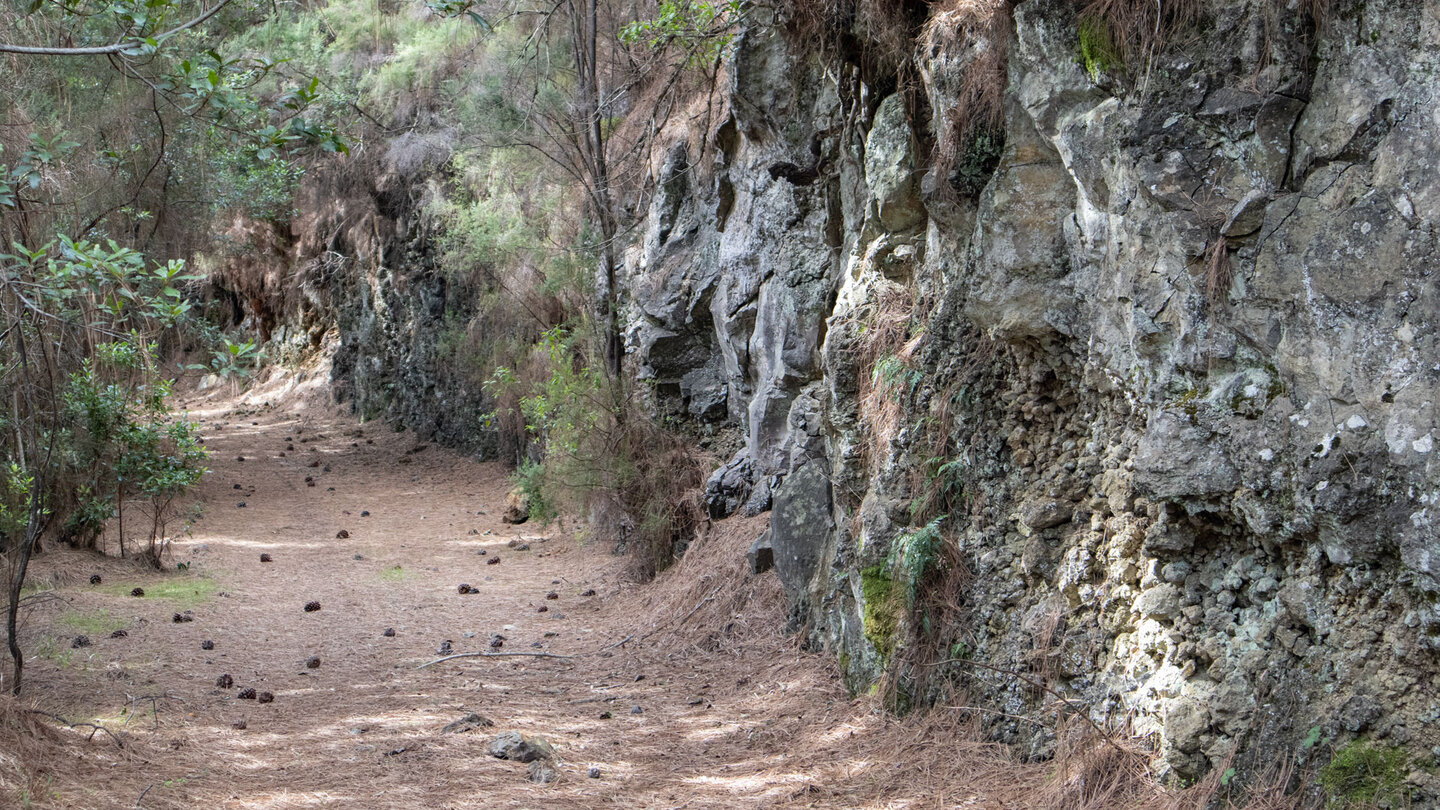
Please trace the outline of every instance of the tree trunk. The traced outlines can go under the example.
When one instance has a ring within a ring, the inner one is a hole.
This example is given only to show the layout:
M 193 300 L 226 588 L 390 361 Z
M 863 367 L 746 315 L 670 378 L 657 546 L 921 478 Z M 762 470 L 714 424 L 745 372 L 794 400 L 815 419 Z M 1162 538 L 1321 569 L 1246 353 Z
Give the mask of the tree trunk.
M 13 675 L 10 691 L 12 695 L 19 696 L 23 681 L 24 657 L 18 641 L 18 614 L 21 594 L 32 553 L 48 521 L 42 503 L 45 482 L 43 477 L 37 477 L 32 484 L 26 533 L 9 586 L 9 601 L 6 626 L 9 652 L 12 660 L 12 671 Z
M 623 349 L 619 319 L 619 300 L 618 271 L 615 249 L 618 227 L 610 197 L 610 181 L 606 156 L 600 95 L 598 63 L 598 0 L 587 0 L 583 17 L 575 6 L 571 5 L 574 23 L 572 27 L 577 70 L 579 77 L 579 106 L 584 116 L 585 148 L 583 158 L 590 176 L 592 203 L 601 239 L 599 276 L 603 282 L 598 309 L 604 332 L 604 357 L 606 370 L 611 379 L 618 379 L 622 369 Z

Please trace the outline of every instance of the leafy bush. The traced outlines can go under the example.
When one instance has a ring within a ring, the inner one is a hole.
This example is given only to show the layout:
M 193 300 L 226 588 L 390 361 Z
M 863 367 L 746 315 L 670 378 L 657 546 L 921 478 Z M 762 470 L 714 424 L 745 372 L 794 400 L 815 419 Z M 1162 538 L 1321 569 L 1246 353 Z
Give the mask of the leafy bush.
M 637 575 L 648 579 L 668 566 L 691 540 L 703 517 L 699 497 L 709 464 L 685 442 L 657 425 L 623 382 L 603 374 L 591 348 L 598 339 L 585 320 L 578 328 L 548 330 L 536 346 L 539 373 L 523 381 L 508 368 L 499 369 L 489 385 L 499 396 L 519 394 L 517 408 L 541 452 L 539 460 L 527 459 L 521 463 L 514 481 L 529 498 L 532 516 L 550 521 L 566 510 L 587 512 L 594 532 L 631 550 Z

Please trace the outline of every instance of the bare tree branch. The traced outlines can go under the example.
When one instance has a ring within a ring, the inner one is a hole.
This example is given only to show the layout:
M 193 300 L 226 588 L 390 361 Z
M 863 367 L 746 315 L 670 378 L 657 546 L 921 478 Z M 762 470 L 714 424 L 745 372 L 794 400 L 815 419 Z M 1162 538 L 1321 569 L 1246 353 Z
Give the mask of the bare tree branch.
M 130 40 L 110 45 L 86 47 L 56 47 L 15 45 L 0 43 L 0 53 L 12 53 L 28 55 L 55 56 L 77 56 L 118 54 L 135 47 L 141 40 Z M 214 8 L 183 24 L 152 38 L 158 42 L 196 26 L 208 20 L 229 4 L 232 0 L 222 0 Z

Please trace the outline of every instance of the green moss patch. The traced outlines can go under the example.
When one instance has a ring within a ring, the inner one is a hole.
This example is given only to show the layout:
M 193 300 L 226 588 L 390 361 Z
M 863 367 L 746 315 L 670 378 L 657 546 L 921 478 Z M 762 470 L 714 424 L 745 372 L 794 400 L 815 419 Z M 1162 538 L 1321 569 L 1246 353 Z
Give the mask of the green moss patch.
M 1356 741 L 1340 749 L 1320 773 L 1320 781 L 1335 806 L 1367 805 L 1380 801 L 1398 802 L 1403 798 L 1405 778 L 1409 767 L 1409 757 L 1403 749 L 1383 746 L 1372 743 Z
M 1086 71 L 1094 82 L 1098 82 L 1104 73 L 1114 70 L 1123 64 L 1123 59 L 1104 20 L 1083 15 L 1079 22 L 1078 29 L 1081 61 Z
M 874 566 L 861 570 L 861 578 L 863 601 L 862 616 L 866 638 L 884 658 L 888 658 L 893 653 L 899 625 L 899 612 L 895 603 L 894 582 L 884 566 Z

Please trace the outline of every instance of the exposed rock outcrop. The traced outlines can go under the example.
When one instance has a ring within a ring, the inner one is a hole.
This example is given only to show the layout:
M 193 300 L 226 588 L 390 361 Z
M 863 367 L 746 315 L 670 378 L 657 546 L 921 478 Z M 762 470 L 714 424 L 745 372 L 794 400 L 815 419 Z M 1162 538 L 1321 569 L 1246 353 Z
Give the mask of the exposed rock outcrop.
M 1437 242 L 1431 217 L 1439 190 L 1435 71 L 1440 18 L 1422 1 L 1337 9 L 1322 24 L 1277 4 L 1207 4 L 1200 17 L 1206 48 L 1163 50 L 1128 79 L 1082 65 L 1075 4 L 1041 0 L 1015 5 L 1009 50 L 1003 152 L 977 198 L 945 192 L 923 157 L 969 63 L 936 51 L 924 62 L 924 93 L 889 96 L 859 64 L 787 38 L 757 9 L 737 44 L 730 84 L 732 117 L 715 137 L 715 153 L 685 159 L 717 167 L 713 185 L 670 176 L 651 209 L 650 237 L 629 254 L 635 362 L 672 386 L 676 409 L 742 431 L 745 448 L 710 480 L 711 515 L 774 506 L 771 542 L 799 624 L 840 656 L 856 689 L 894 667 L 905 685 L 935 684 L 905 648 L 935 642 L 1001 667 L 1044 674 L 1102 721 L 1133 719 L 1137 732 L 1155 735 L 1173 771 L 1191 777 L 1243 751 L 1302 751 L 1306 735 L 1340 740 L 1355 732 L 1429 751 L 1439 710 L 1430 680 L 1440 642 L 1434 405 Z M 919 529 L 915 516 L 946 514 L 942 527 L 969 569 L 964 623 L 940 631 L 916 629 L 917 610 L 881 650 L 866 626 L 866 571 L 895 571 Z M 955 669 L 951 674 L 1011 713 L 1034 703 L 1021 681 Z M 900 344 L 876 349 L 874 331 L 900 290 L 916 303 Z M 878 387 L 901 408 L 898 424 L 861 403 Z M 1015 722 L 1004 733 L 1041 748 L 1046 736 Z M 1344 710 L 1360 698 L 1376 711 Z
M 1074 1 L 1032 0 L 1000 8 L 1008 24 L 949 31 L 954 46 L 922 49 L 915 65 L 922 84 L 907 94 L 843 31 L 839 48 L 792 36 L 765 6 L 749 7 L 728 66 L 728 118 L 705 137 L 670 144 L 624 266 L 629 360 L 662 411 L 743 447 L 712 476 L 705 492 L 711 517 L 771 511 L 770 547 L 797 625 L 838 656 L 857 691 L 891 672 L 904 701 L 931 698 L 953 681 L 1009 717 L 1037 710 L 1046 698 L 1016 678 L 941 660 L 970 658 L 1044 679 L 1103 723 L 1127 723 L 1155 740 L 1170 770 L 1188 779 L 1241 754 L 1310 753 L 1316 741 L 1367 737 L 1427 753 L 1440 743 L 1434 673 L 1440 653 L 1440 471 L 1435 457 L 1439 301 L 1432 273 L 1440 262 L 1433 212 L 1440 209 L 1440 9 L 1430 0 L 1336 6 L 1318 23 L 1293 2 L 1200 2 L 1192 38 L 1115 67 L 1085 56 Z M 306 225 L 311 255 L 370 255 L 324 288 L 339 331 L 338 383 L 361 411 L 384 414 L 453 443 L 483 446 L 485 394 L 443 354 L 475 294 L 432 270 L 404 179 L 378 179 L 359 207 Z M 1006 54 L 1000 129 L 963 144 L 946 172 L 932 169 L 931 153 L 967 103 L 966 72 Z M 996 735 L 1039 753 L 1054 741 L 1036 724 L 999 720 Z

